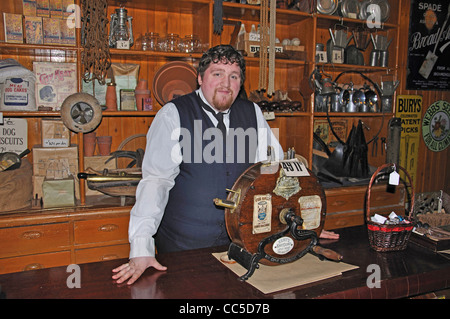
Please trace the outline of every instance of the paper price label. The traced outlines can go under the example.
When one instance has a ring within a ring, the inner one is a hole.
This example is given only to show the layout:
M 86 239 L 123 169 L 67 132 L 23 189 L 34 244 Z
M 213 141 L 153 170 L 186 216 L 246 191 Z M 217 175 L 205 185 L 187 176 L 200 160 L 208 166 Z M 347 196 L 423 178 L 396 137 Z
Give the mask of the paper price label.
M 328 62 L 327 59 L 327 52 L 325 51 L 316 51 L 316 54 L 317 62 L 323 63 L 327 63 Z
M 119 49 L 128 49 L 130 48 L 130 44 L 129 41 L 119 40 L 116 43 L 116 48 Z
M 392 185 L 398 185 L 399 183 L 399 174 L 395 171 L 393 172 L 389 175 L 389 184 Z
M 332 62 L 335 63 L 344 63 L 343 49 L 334 49 L 332 52 Z
M 290 160 L 285 160 L 280 162 L 281 167 L 284 171 L 286 176 L 308 176 L 310 175 L 307 169 L 304 164 L 300 162 L 296 159 L 288 159 Z

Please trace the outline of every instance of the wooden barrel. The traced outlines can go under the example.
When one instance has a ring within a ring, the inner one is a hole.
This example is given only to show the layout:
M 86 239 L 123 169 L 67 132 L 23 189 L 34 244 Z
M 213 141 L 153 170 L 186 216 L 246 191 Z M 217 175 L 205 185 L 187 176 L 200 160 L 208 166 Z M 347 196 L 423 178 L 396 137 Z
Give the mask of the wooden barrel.
M 308 172 L 308 176 L 286 176 L 285 171 L 279 164 L 270 167 L 261 163 L 257 163 L 248 168 L 236 181 L 228 195 L 227 202 L 236 202 L 235 208 L 225 208 L 226 227 L 232 242 L 247 250 L 250 254 L 255 254 L 261 241 L 288 228 L 287 224 L 283 217 L 287 211 L 291 211 L 302 218 L 303 222 L 299 228 L 315 232 L 318 238 L 323 228 L 326 211 L 326 199 L 324 191 L 315 175 L 303 165 L 302 168 Z M 264 249 L 265 253 L 281 260 L 276 263 L 262 258 L 261 263 L 271 265 L 287 262 L 306 249 L 310 244 L 312 239 L 297 240 L 288 232 L 280 238 L 266 245 Z

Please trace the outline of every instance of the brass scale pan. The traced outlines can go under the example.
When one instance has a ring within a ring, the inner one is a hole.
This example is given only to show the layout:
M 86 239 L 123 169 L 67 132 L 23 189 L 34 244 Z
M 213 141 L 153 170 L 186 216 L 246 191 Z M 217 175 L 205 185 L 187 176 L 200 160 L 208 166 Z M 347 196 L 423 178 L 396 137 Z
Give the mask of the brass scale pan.
M 229 247 L 228 257 L 247 269 L 247 273 L 239 279 L 244 280 L 248 279 L 258 267 L 259 262 L 266 265 L 276 265 L 288 263 L 297 260 L 309 252 L 336 261 L 342 260 L 342 256 L 331 250 L 318 246 L 318 238 L 323 228 L 326 211 L 326 200 L 324 192 L 318 180 L 312 172 L 296 160 L 270 164 L 256 163 L 243 172 L 230 190 L 226 200 L 214 199 L 216 205 L 225 207 L 225 218 L 227 230 L 232 242 Z M 307 172 L 307 176 L 286 176 L 285 172 L 291 170 L 302 172 Z

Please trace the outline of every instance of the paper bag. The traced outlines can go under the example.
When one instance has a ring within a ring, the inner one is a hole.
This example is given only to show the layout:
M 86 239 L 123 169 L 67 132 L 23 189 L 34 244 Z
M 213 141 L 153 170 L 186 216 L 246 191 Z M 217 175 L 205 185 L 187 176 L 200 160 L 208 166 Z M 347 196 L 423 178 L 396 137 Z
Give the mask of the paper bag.
M 43 196 L 43 208 L 49 208 L 60 207 L 75 206 L 75 183 L 72 175 L 67 178 L 61 179 L 45 179 L 42 186 Z

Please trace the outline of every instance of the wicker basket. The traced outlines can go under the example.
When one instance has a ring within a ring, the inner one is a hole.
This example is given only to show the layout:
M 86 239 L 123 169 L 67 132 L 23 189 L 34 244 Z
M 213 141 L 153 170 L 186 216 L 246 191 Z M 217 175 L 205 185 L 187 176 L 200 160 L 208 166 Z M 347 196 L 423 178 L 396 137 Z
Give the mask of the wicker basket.
M 378 174 L 384 169 L 396 166 L 393 164 L 384 164 L 377 169 L 372 176 L 368 185 L 366 207 L 365 207 L 369 241 L 371 248 L 378 252 L 399 251 L 406 249 L 410 235 L 414 227 L 413 217 L 414 201 L 414 191 L 410 176 L 405 169 L 398 165 L 396 165 L 397 168 L 403 171 L 408 178 L 411 189 L 411 205 L 410 212 L 406 218 L 412 223 L 404 224 L 397 224 L 393 225 L 389 224 L 381 224 L 371 221 L 370 210 L 370 194 L 372 185 Z

